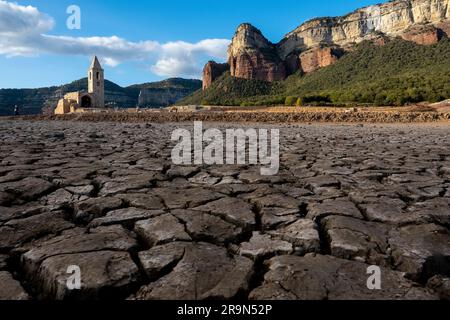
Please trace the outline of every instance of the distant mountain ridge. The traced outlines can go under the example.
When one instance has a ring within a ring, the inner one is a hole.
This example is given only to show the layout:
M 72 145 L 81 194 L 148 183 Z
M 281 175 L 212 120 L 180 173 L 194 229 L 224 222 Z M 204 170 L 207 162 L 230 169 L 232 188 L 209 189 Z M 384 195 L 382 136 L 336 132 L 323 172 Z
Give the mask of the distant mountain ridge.
M 202 84 L 201 80 L 188 80 L 180 78 L 173 78 L 165 80 L 159 82 L 147 83 L 137 85 L 133 85 L 127 88 L 129 90 L 139 90 L 138 99 L 138 105 L 141 107 L 151 107 L 158 106 L 163 107 L 168 106 L 191 94 L 201 88 Z
M 201 88 L 202 84 L 201 80 L 176 78 L 171 78 L 163 81 L 132 85 L 127 87 L 122 87 L 108 80 L 105 80 L 105 100 L 106 104 L 115 102 L 118 108 L 131 108 L 136 106 L 154 108 L 166 107 L 189 95 L 195 91 Z M 0 115 L 12 115 L 15 104 L 19 106 L 21 114 L 36 114 L 50 112 L 54 109 L 59 99 L 63 97 L 65 93 L 69 92 L 87 90 L 87 78 L 84 78 L 59 86 L 46 87 L 33 89 L 0 89 Z

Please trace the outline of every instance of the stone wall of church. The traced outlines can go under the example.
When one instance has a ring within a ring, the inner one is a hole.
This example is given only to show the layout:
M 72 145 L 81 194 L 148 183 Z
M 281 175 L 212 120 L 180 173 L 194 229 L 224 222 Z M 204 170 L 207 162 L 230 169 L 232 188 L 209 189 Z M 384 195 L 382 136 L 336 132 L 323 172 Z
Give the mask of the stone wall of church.
M 65 99 L 60 99 L 62 100 L 59 100 L 58 104 L 55 110 L 55 114 L 59 115 L 60 114 L 66 114 L 70 112 L 70 104 L 69 100 Z
M 64 95 L 64 99 L 68 100 L 73 101 L 79 104 L 80 102 L 80 96 L 81 96 L 80 92 L 71 92 Z

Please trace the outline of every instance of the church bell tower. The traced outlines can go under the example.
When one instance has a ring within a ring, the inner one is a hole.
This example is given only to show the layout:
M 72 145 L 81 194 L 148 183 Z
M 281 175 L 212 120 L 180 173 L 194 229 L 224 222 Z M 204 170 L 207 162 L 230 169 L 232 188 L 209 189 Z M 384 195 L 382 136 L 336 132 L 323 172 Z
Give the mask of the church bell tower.
M 104 72 L 96 55 L 94 57 L 88 71 L 88 93 L 91 94 L 93 101 L 93 108 L 101 108 L 105 107 L 104 86 Z

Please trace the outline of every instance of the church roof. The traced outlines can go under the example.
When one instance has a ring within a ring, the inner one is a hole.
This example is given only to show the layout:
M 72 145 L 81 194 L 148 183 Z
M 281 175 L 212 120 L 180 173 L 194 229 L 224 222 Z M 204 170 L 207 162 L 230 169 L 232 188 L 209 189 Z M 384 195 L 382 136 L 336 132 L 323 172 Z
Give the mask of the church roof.
M 102 68 L 98 59 L 95 55 L 90 66 L 90 69 L 102 69 Z

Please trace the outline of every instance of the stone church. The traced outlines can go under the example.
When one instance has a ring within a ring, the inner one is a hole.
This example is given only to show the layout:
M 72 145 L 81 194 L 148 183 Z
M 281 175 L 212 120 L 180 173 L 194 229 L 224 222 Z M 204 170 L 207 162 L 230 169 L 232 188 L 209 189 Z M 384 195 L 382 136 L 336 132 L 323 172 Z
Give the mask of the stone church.
M 97 57 L 95 55 L 88 71 L 88 92 L 83 91 L 71 92 L 64 95 L 63 99 L 60 99 L 55 110 L 55 114 L 64 114 L 82 112 L 88 109 L 105 108 L 104 83 L 104 72 Z

